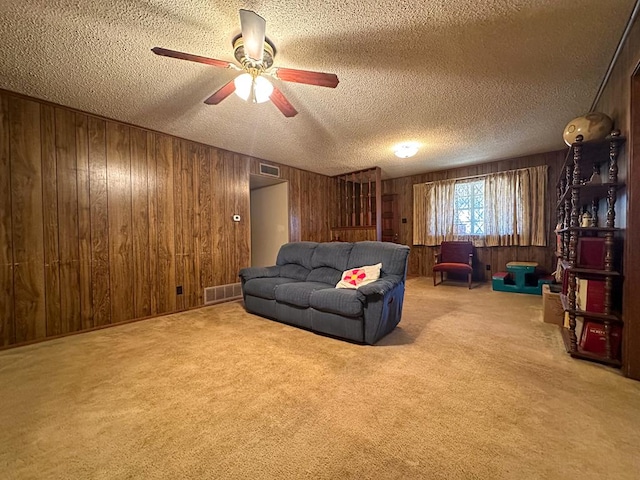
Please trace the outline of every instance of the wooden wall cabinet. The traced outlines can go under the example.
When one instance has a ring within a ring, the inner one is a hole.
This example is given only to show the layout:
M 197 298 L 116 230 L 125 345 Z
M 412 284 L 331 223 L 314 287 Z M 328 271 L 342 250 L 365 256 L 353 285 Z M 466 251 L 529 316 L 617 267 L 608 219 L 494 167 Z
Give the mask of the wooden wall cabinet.
M 620 366 L 620 337 L 624 332 L 619 300 L 622 280 L 621 270 L 622 266 L 619 245 L 622 240 L 622 230 L 615 227 L 615 206 L 618 190 L 624 185 L 618 181 L 618 168 L 617 161 L 620 149 L 625 140 L 618 131 L 613 131 L 605 140 L 584 142 L 582 136 L 578 136 L 567 154 L 563 170 L 557 183 L 558 247 L 558 265 L 563 277 L 563 306 L 568 315 L 568 326 L 562 328 L 563 339 L 568 353 L 574 357 L 595 361 L 614 366 Z M 582 329 L 576 329 L 577 319 L 582 319 Z M 595 300 L 590 302 L 584 298 L 591 294 Z M 591 290 L 586 292 L 587 284 Z

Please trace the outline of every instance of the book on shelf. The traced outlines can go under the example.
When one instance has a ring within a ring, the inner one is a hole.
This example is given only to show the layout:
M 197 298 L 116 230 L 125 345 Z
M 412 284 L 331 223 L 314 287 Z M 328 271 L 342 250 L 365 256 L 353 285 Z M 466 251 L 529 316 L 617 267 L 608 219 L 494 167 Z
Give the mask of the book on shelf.
M 603 280 L 588 279 L 578 278 L 576 287 L 576 307 L 581 310 L 596 313 L 604 313 L 605 281 Z
M 587 321 L 584 326 L 580 340 L 580 348 L 585 351 L 600 355 L 606 355 L 606 335 L 605 326 L 600 323 Z M 610 330 L 609 334 L 610 338 L 611 356 L 618 359 L 621 340 L 621 327 L 618 325 L 610 325 Z
M 577 259 L 576 266 L 582 268 L 598 269 L 600 270 L 604 269 L 605 259 L 605 239 L 602 237 L 578 237 L 577 254 Z

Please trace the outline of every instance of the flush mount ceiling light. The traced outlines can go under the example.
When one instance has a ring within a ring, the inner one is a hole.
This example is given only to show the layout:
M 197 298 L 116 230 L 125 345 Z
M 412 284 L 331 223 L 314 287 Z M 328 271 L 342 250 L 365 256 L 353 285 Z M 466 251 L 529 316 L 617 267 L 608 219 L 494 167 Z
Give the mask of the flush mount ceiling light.
M 414 142 L 406 142 L 396 145 L 394 148 L 394 153 L 397 157 L 402 158 L 408 158 L 414 156 L 418 152 L 419 148 L 418 144 Z

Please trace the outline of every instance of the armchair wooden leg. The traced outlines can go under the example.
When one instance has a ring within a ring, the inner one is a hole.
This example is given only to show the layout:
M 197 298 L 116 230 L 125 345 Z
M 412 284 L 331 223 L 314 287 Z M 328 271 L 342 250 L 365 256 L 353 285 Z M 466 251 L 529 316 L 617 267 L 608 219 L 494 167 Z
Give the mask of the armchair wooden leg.
M 435 288 L 436 284 L 436 277 L 437 273 L 435 272 L 433 272 L 433 285 Z
M 470 272 L 468 275 L 468 288 L 471 289 L 472 275 Z

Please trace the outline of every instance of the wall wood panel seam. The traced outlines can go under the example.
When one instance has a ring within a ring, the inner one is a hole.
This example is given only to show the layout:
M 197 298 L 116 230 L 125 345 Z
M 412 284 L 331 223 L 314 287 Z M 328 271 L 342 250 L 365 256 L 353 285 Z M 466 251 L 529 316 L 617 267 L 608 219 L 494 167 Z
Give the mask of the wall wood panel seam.
M 9 104 L 9 99 L 5 97 L 0 97 L 0 169 L 0 193 L 2 200 L 0 204 L 0 232 L 2 236 L 1 240 L 6 243 L 6 247 L 2 245 L 0 252 L 2 256 L 2 270 L 0 277 L 1 283 L 0 288 L 8 300 L 3 308 L 0 320 L 0 342 L 4 345 L 15 343 L 15 292 L 14 288 L 15 278 L 14 272 L 15 268 L 15 262 L 12 239 L 13 235 L 13 229 L 12 222 L 13 214 L 11 159 L 10 141 L 12 137 Z

